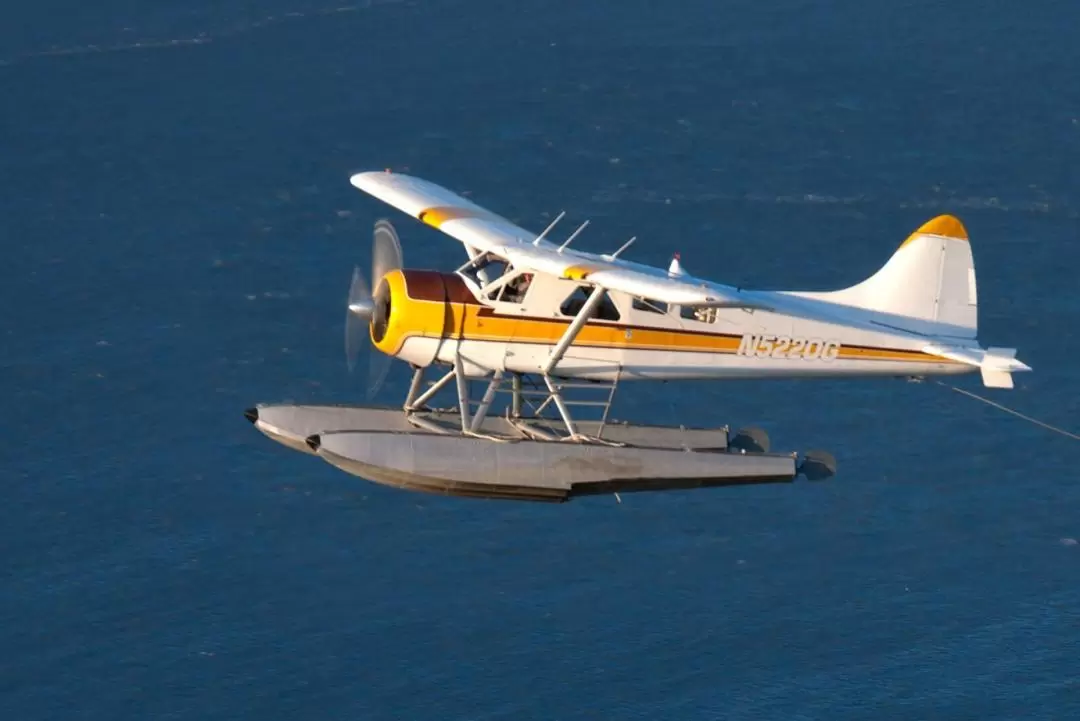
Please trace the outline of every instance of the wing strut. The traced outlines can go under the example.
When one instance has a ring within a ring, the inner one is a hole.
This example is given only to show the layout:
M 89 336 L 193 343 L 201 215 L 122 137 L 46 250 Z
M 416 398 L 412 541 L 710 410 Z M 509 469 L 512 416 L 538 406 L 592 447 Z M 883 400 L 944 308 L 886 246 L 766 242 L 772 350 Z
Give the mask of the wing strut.
M 545 378 L 552 372 L 564 356 L 566 351 L 576 338 L 582 328 L 595 311 L 607 290 L 603 287 L 597 284 L 588 298 L 553 350 L 551 355 L 544 367 L 541 370 Z

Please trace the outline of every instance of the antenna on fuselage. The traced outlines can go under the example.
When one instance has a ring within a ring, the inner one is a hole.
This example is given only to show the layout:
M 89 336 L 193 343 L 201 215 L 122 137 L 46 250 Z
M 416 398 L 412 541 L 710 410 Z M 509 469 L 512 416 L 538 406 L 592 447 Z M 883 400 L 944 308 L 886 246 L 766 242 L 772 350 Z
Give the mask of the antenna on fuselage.
M 539 244 L 561 219 L 565 216 L 566 212 L 562 211 L 547 227 L 543 232 L 534 239 L 533 244 L 534 246 L 538 246 Z
M 561 253 L 589 224 L 590 220 L 585 220 L 575 231 L 569 238 L 560 245 L 557 252 Z

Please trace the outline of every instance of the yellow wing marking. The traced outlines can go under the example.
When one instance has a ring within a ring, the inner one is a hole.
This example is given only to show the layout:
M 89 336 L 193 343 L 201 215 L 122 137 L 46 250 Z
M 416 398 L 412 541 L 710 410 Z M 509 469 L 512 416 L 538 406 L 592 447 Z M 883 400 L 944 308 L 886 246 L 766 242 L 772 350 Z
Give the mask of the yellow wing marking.
M 563 272 L 563 278 L 574 280 L 583 280 L 587 278 L 589 274 L 595 271 L 595 267 L 576 265 L 567 267 Z
M 435 206 L 421 211 L 418 215 L 418 219 L 426 224 L 438 229 L 445 223 L 454 220 L 469 218 L 486 218 L 492 216 L 488 211 L 458 206 Z

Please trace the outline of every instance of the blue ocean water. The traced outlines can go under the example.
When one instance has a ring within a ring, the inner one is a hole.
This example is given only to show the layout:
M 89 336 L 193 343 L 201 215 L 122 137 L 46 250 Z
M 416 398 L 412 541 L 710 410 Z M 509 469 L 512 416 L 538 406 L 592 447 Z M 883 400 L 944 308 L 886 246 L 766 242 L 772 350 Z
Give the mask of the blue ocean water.
M 462 261 L 459 245 L 362 196 L 347 183 L 352 171 L 393 166 L 446 184 L 536 230 L 558 211 L 593 220 L 580 246 L 609 251 L 636 234 L 635 258 L 662 265 L 676 249 L 691 272 L 748 286 L 821 289 L 845 286 L 873 272 L 914 228 L 940 211 L 959 214 L 971 234 L 979 281 L 981 339 L 1015 348 L 1036 371 L 993 399 L 1077 431 L 1080 299 L 1075 290 L 1080 120 L 1076 3 L 801 2 L 595 0 L 364 2 L 198 0 L 165 7 L 113 0 L 84 4 L 53 0 L 10 9 L 0 30 L 0 245 L 3 249 L 0 470 L 7 498 L 0 511 L 0 710 L 10 719 L 282 718 L 1063 719 L 1080 717 L 1076 656 L 1080 644 L 1079 445 L 938 386 L 890 381 L 753 382 L 625 387 L 615 409 L 620 418 L 762 425 L 781 449 L 829 448 L 841 469 L 834 482 L 585 499 L 558 507 L 444 498 L 382 488 L 275 445 L 252 429 L 241 412 L 257 401 L 361 399 L 363 379 L 346 374 L 342 348 L 343 302 L 353 264 L 367 264 L 372 221 L 393 217 L 412 265 L 443 268 Z M 408 377 L 397 368 L 379 400 L 397 401 Z

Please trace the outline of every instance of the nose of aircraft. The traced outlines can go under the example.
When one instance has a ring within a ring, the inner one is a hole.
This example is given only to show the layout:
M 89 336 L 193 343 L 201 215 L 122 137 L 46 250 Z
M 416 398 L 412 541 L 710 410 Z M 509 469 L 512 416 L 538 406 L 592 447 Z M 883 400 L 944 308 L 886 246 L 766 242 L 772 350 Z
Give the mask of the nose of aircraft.
M 370 329 L 372 341 L 377 344 L 382 341 L 386 333 L 392 308 L 392 295 L 390 286 L 385 277 L 379 280 L 378 286 L 373 298 Z

